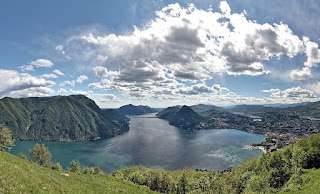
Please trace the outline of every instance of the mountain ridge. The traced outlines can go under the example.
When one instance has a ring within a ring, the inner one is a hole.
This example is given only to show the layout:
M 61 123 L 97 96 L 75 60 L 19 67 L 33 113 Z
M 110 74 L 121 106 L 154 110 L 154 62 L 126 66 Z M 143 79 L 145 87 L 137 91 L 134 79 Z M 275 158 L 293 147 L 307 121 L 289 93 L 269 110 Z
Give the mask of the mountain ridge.
M 126 118 L 109 111 L 103 111 L 96 105 L 94 101 L 82 95 L 71 95 L 69 96 L 56 96 L 48 98 L 37 97 L 25 98 L 11 98 L 7 97 L 0 100 L 0 123 L 4 123 L 12 130 L 14 138 L 21 140 L 36 140 L 57 141 L 92 140 L 102 138 L 112 137 L 121 134 L 129 129 L 128 123 Z

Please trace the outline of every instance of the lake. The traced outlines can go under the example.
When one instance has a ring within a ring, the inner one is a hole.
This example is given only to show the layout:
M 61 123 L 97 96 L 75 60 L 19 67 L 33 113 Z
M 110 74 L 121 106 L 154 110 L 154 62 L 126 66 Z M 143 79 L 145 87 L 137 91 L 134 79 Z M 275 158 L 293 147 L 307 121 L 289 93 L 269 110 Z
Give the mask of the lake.
M 191 131 L 182 130 L 170 125 L 164 120 L 156 118 L 149 118 L 155 116 L 153 114 L 131 117 L 130 124 L 130 130 L 122 135 L 112 138 L 102 140 L 75 142 L 54 142 L 32 141 L 16 141 L 11 153 L 17 155 L 21 153 L 28 155 L 28 150 L 32 148 L 36 143 L 45 144 L 49 149 L 52 154 L 52 158 L 53 162 L 59 162 L 64 168 L 69 167 L 70 162 L 75 159 L 79 160 L 81 166 L 100 166 L 103 171 L 108 173 L 133 165 L 142 165 L 154 168 L 163 168 L 169 170 L 180 170 L 186 167 L 194 169 L 205 169 L 215 171 L 220 171 L 240 164 L 247 158 L 254 157 L 258 157 L 262 154 L 257 150 L 247 150 L 242 148 L 246 145 L 254 143 L 259 143 L 265 140 L 265 135 L 261 134 L 257 134 L 231 129 Z

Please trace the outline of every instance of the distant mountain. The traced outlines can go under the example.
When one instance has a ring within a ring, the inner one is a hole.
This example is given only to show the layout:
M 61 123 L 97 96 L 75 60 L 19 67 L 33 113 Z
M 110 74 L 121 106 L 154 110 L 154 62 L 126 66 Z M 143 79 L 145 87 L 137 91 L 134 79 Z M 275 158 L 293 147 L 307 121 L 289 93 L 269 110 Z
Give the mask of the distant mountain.
M 102 110 L 96 105 L 94 101 L 82 95 L 72 95 L 70 96 L 58 96 L 47 98 L 40 98 L 36 97 L 30 98 L 9 98 L 7 97 L 0 100 L 0 123 L 6 124 L 13 132 L 13 137 L 20 140 L 42 140 L 59 141 L 82 140 L 88 140 L 111 137 L 121 134 L 129 129 L 127 118 L 113 110 Z
M 206 128 L 205 122 L 205 118 L 204 118 L 196 112 L 190 107 L 186 106 L 181 107 L 183 108 L 175 107 L 171 107 L 164 110 L 157 114 L 156 116 L 162 119 L 168 120 L 170 125 L 176 126 L 176 127 L 184 129 L 193 130 L 197 130 Z
M 124 115 L 141 115 L 151 113 L 157 112 L 157 110 L 153 109 L 148 106 L 144 106 L 140 105 L 139 106 L 135 106 L 131 104 L 123 106 L 116 110 L 119 112 Z
M 309 103 L 302 105 L 284 108 L 272 107 L 268 107 L 263 109 L 259 111 L 261 113 L 259 114 L 268 113 L 272 113 L 292 115 L 304 116 L 305 117 L 320 118 L 320 101 L 315 102 Z
M 156 114 L 156 116 L 162 119 L 167 120 L 169 120 L 182 108 L 178 107 L 171 107 L 167 108 L 163 110 Z
M 194 111 L 200 114 L 201 113 L 206 112 L 211 110 L 224 111 L 224 109 L 223 108 L 212 105 L 199 104 L 197 105 L 190 106 Z
M 255 112 L 263 109 L 266 108 L 265 106 L 261 105 L 247 105 L 243 104 L 245 105 L 237 105 L 229 109 L 228 110 L 228 111 L 233 112 L 242 113 L 246 113 Z

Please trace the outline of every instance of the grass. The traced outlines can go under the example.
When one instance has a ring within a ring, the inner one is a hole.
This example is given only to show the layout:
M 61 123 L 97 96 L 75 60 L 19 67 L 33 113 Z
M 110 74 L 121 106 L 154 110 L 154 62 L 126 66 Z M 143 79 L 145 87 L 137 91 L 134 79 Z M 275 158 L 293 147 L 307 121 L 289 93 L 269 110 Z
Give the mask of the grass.
M 303 170 L 303 176 L 302 174 L 303 179 L 307 182 L 302 186 L 300 187 L 287 192 L 280 192 L 283 193 L 302 194 L 316 194 L 320 193 L 320 169 L 316 169 L 318 170 Z
M 154 193 L 147 188 L 133 184 L 133 183 L 118 179 L 109 175 L 93 175 L 69 173 L 69 176 L 65 176 L 64 173 L 55 171 L 38 165 L 5 152 L 0 152 L 0 193 Z

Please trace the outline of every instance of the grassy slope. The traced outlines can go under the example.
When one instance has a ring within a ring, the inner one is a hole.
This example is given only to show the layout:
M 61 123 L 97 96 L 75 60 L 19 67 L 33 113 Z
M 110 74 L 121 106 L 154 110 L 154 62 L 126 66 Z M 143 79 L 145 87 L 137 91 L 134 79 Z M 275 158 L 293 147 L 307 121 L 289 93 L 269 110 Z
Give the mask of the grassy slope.
M 303 170 L 304 174 L 302 176 L 305 180 L 309 180 L 306 184 L 299 188 L 297 188 L 294 190 L 287 192 L 280 192 L 282 193 L 286 193 L 303 194 L 313 194 L 320 193 L 320 169 L 316 169 L 318 170 Z
M 135 185 L 132 183 L 118 179 L 109 175 L 89 175 L 69 173 L 70 177 L 63 176 L 61 172 L 54 171 L 40 166 L 12 155 L 5 152 L 0 152 L 0 193 L 154 193 L 147 188 Z

